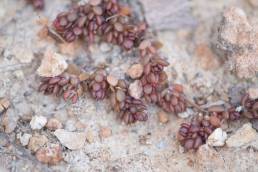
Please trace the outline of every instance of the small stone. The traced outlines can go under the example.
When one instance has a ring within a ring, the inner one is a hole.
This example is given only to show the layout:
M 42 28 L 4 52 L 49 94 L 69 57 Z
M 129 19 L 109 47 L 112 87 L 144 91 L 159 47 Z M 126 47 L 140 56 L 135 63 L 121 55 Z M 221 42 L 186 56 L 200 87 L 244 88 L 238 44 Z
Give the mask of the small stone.
M 164 111 L 160 111 L 158 114 L 159 120 L 159 122 L 164 124 L 168 122 L 169 121 L 168 114 L 165 112 Z
M 63 129 L 57 129 L 54 133 L 54 134 L 58 139 L 61 143 L 63 145 L 69 149 L 73 150 L 77 150 L 83 148 L 86 138 L 86 133 L 82 132 L 70 132 Z
M 246 123 L 231 136 L 227 139 L 226 143 L 228 147 L 240 147 L 245 145 L 255 140 L 257 137 L 258 136 L 256 130 L 252 128 L 252 127 L 251 123 Z
M 112 130 L 110 128 L 106 127 L 102 127 L 100 130 L 100 136 L 102 139 L 110 137 L 112 134 Z
M 81 73 L 81 69 L 75 64 L 69 64 L 67 70 L 66 68 L 66 72 L 72 75 L 74 75 L 79 76 Z
M 258 99 L 258 88 L 249 88 L 248 91 L 248 93 L 251 99 Z
M 93 143 L 94 141 L 94 136 L 92 131 L 90 130 L 86 132 L 86 139 L 88 143 Z
M 85 80 L 89 79 L 90 75 L 88 73 L 84 72 L 80 74 L 79 77 L 80 81 L 87 81 Z
M 58 129 L 61 129 L 62 128 L 62 124 L 59 120 L 55 118 L 50 118 L 52 119 L 49 119 L 46 125 L 46 128 L 52 131 L 54 131 Z
M 44 77 L 53 77 L 57 76 L 61 74 L 67 69 L 68 65 L 66 62 L 65 57 L 60 54 L 51 52 L 52 51 L 47 51 L 45 54 L 40 66 L 37 70 L 38 75 Z
M 48 147 L 41 148 L 37 151 L 35 155 L 38 161 L 42 162 L 43 163 L 51 165 L 55 165 L 59 163 L 63 159 L 62 154 L 62 149 L 60 145 L 58 144 L 51 144 L 47 146 Z
M 187 117 L 193 116 L 194 112 L 192 109 L 188 108 L 187 108 L 185 112 L 179 113 L 176 115 L 179 117 L 184 119 L 185 118 L 189 118 Z
M 220 127 L 221 123 L 220 119 L 218 117 L 214 116 L 210 116 L 209 120 L 212 125 L 212 126 L 219 127 Z
M 100 50 L 104 53 L 105 52 L 109 52 L 111 50 L 111 46 L 109 44 L 105 43 L 101 43 L 100 46 Z
M 118 83 L 118 79 L 115 77 L 111 75 L 108 75 L 107 78 L 107 82 L 112 86 L 116 86 Z
M 136 64 L 132 65 L 127 71 L 127 73 L 132 79 L 136 79 L 142 76 L 143 72 L 143 66 L 140 64 Z
M 208 142 L 207 140 L 208 145 L 213 146 L 224 146 L 225 142 L 227 138 L 227 133 L 222 130 L 221 128 L 218 128 L 214 130 L 212 134 L 208 137 Z
M 12 47 L 12 52 L 18 60 L 22 63 L 31 63 L 34 57 L 32 50 L 29 46 L 28 44 L 30 43 L 25 43 L 24 45 L 17 43 Z
M 20 141 L 22 145 L 23 146 L 27 146 L 31 137 L 32 137 L 32 135 L 27 133 L 21 134 L 23 133 L 19 133 L 18 135 L 17 133 L 17 137 Z
M 135 80 L 134 82 L 129 85 L 129 95 L 136 99 L 140 99 L 142 97 L 143 91 L 142 85 L 140 81 L 141 80 Z
M 46 124 L 47 122 L 47 118 L 43 116 L 36 116 L 32 117 L 32 120 L 30 121 L 30 125 L 33 130 L 39 129 L 37 130 L 39 130 L 43 128 Z
M 29 141 L 28 148 L 33 152 L 35 152 L 40 148 L 45 145 L 48 141 L 47 137 L 43 135 L 35 134 L 37 135 L 32 136 Z
M 14 74 L 16 78 L 22 80 L 20 79 L 24 79 L 24 74 L 22 70 L 16 70 L 14 73 Z

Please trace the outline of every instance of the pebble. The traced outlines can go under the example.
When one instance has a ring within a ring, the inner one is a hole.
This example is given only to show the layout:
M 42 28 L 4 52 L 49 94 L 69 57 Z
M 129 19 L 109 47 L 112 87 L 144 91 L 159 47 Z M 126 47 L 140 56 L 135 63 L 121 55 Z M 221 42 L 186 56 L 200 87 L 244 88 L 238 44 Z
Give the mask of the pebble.
M 248 93 L 251 99 L 258 99 L 258 88 L 249 88 L 248 91 Z
M 57 76 L 63 73 L 68 67 L 68 65 L 65 59 L 65 57 L 60 54 L 49 51 L 48 50 L 45 54 L 40 66 L 37 70 L 38 75 L 44 77 L 52 77 Z
M 31 137 L 32 137 L 32 135 L 27 133 L 21 134 L 23 133 L 19 133 L 18 132 L 17 137 L 20 141 L 22 145 L 23 146 L 27 146 Z
M 31 137 L 29 141 L 28 148 L 33 152 L 35 152 L 40 148 L 45 145 L 48 141 L 47 137 L 43 135 L 35 134 L 35 135 Z
M 168 114 L 166 112 L 162 111 L 161 110 L 158 114 L 159 120 L 160 123 L 164 124 L 168 122 L 169 121 Z
M 61 144 L 71 150 L 77 150 L 83 148 L 86 138 L 86 133 L 82 132 L 70 132 L 63 129 L 57 129 L 54 133 L 54 134 L 58 139 L 61 143 Z
M 221 122 L 219 118 L 215 116 L 210 116 L 209 119 L 210 122 L 213 126 L 218 127 L 221 125 Z
M 66 70 L 66 72 L 72 75 L 80 76 L 79 75 L 81 74 L 81 70 L 80 67 L 75 64 L 69 64 Z
M 18 70 L 14 71 L 14 74 L 16 78 L 21 80 L 24 79 L 24 74 L 22 70 Z
M 257 137 L 258 136 L 256 130 L 252 128 L 252 124 L 250 123 L 246 123 L 231 136 L 227 139 L 226 143 L 228 147 L 240 147 L 245 145 L 255 140 Z
M 31 122 L 30 120 L 30 125 L 33 130 L 37 130 L 37 129 L 39 130 L 43 128 L 46 124 L 47 122 L 47 118 L 43 116 L 33 116 Z
M 211 146 L 215 146 L 217 147 L 224 146 L 225 144 L 225 142 L 227 138 L 227 133 L 222 130 L 221 128 L 218 128 L 214 130 L 212 134 L 208 137 L 207 144 Z
M 143 92 L 143 88 L 140 80 L 135 80 L 134 82 L 129 85 L 129 92 L 130 96 L 131 96 L 136 99 L 140 99 L 142 96 Z
M 58 164 L 63 158 L 62 155 L 62 149 L 60 145 L 58 144 L 51 144 L 47 146 L 48 147 L 41 148 L 37 151 L 35 155 L 38 161 L 39 161 L 45 164 L 54 165 Z
M 88 143 L 93 143 L 94 141 L 94 136 L 92 131 L 90 130 L 89 129 L 86 133 L 86 139 Z
M 118 79 L 115 77 L 111 75 L 108 75 L 107 78 L 107 82 L 112 86 L 116 86 L 118 83 Z
M 16 43 L 13 47 L 12 45 L 12 49 L 11 51 L 15 56 L 21 63 L 31 63 L 34 57 L 32 50 L 29 46 L 31 45 L 25 45 L 29 43 L 27 43 L 23 45 L 18 43 Z
M 80 81 L 87 81 L 85 80 L 89 79 L 90 75 L 88 73 L 84 72 L 82 72 L 79 76 Z
M 179 117 L 184 119 L 185 118 L 189 118 L 187 117 L 193 116 L 194 112 L 192 109 L 188 108 L 187 108 L 185 112 L 179 113 L 176 115 Z
M 102 127 L 100 130 L 100 136 L 102 139 L 110 137 L 112 134 L 112 130 L 110 128 L 106 127 Z
M 58 129 L 61 129 L 63 127 L 61 122 L 57 119 L 56 118 L 53 118 L 49 119 L 46 125 L 46 128 L 52 131 L 54 131 Z
M 132 79 L 136 79 L 142 76 L 143 72 L 143 66 L 140 64 L 136 64 L 132 65 L 127 71 L 127 73 Z

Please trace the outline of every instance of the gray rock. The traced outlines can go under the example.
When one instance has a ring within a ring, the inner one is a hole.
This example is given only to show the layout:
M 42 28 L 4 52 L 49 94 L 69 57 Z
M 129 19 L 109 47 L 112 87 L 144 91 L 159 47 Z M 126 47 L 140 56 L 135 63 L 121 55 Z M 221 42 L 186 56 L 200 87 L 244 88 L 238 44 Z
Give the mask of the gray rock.
M 248 93 L 251 99 L 258 99 L 258 87 L 254 88 L 250 88 L 248 89 Z
M 28 147 L 32 152 L 36 152 L 37 150 L 43 146 L 48 142 L 48 138 L 47 137 L 43 135 L 36 134 L 32 136 L 29 141 Z
M 52 119 L 49 119 L 46 125 L 46 128 L 50 129 L 48 130 L 53 130 L 53 131 L 57 129 L 61 129 L 62 128 L 62 124 L 59 120 L 55 118 L 50 118 Z
M 226 143 L 228 147 L 240 147 L 245 145 L 257 139 L 258 135 L 255 129 L 253 129 L 251 123 L 246 123 L 231 136 L 227 139 Z
M 51 51 L 47 51 L 45 54 L 40 66 L 37 70 L 38 75 L 44 77 L 52 77 L 57 76 L 64 72 L 68 67 L 68 64 L 66 63 L 66 59 L 63 55 L 56 53 L 55 53 Z
M 208 138 L 207 144 L 211 146 L 224 146 L 225 142 L 227 138 L 227 133 L 222 130 L 221 128 L 218 128 L 213 131 L 213 132 Z
M 177 116 L 181 118 L 187 118 L 194 115 L 194 111 L 192 109 L 188 108 L 187 108 L 185 112 L 179 113 Z
M 59 129 L 55 131 L 54 134 L 56 136 L 63 146 L 67 147 L 68 149 L 75 150 L 83 148 L 87 136 L 86 133 L 80 132 L 70 132 L 63 129 Z
M 27 133 L 21 134 L 23 133 L 19 133 L 18 132 L 17 137 L 20 141 L 22 145 L 23 146 L 27 146 L 31 137 L 32 137 L 32 135 Z
M 143 90 L 141 82 L 139 80 L 135 80 L 134 82 L 129 85 L 129 92 L 130 96 L 134 97 L 136 99 L 140 99 L 143 93 Z
M 46 124 L 47 122 L 47 118 L 43 116 L 36 116 L 32 117 L 32 120 L 30 121 L 30 125 L 33 130 L 39 129 L 37 130 L 39 130 L 43 128 Z

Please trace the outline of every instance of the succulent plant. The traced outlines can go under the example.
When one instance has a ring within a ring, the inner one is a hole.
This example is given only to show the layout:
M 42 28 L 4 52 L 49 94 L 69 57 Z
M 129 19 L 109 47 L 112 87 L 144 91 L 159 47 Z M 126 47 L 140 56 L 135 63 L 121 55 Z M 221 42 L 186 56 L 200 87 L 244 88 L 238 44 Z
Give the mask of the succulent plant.
M 39 90 L 45 94 L 53 94 L 57 96 L 63 96 L 65 100 L 70 99 L 75 103 L 78 99 L 82 87 L 86 85 L 87 89 L 95 100 L 101 100 L 109 97 L 113 110 L 118 113 L 118 118 L 128 124 L 138 121 L 146 121 L 148 117 L 145 102 L 158 104 L 164 111 L 177 114 L 186 110 L 187 101 L 184 95 L 182 86 L 177 84 L 168 87 L 167 75 L 164 69 L 170 64 L 160 55 L 159 50 L 162 46 L 160 42 L 150 39 L 146 39 L 146 35 L 147 23 L 137 21 L 132 15 L 131 9 L 122 5 L 116 0 L 89 0 L 86 4 L 77 6 L 66 12 L 59 13 L 53 23 L 56 32 L 68 42 L 72 42 L 80 38 L 84 39 L 89 43 L 93 43 L 97 35 L 101 41 L 105 41 L 119 46 L 125 50 L 133 50 L 134 47 L 138 53 L 140 64 L 143 69 L 137 77 L 131 79 L 137 79 L 142 88 L 144 100 L 136 99 L 129 94 L 127 81 L 107 77 L 106 71 L 102 70 L 97 70 L 88 78 L 81 81 L 78 77 L 66 74 L 50 78 L 43 78 Z M 242 101 L 242 106 L 244 110 L 240 112 L 237 108 L 233 106 L 229 108 L 221 107 L 211 107 L 205 111 L 209 114 L 209 119 L 194 120 L 189 124 L 183 123 L 179 131 L 179 141 L 187 150 L 196 149 L 203 144 L 214 129 L 220 126 L 223 120 L 229 120 L 231 121 L 239 119 L 243 114 L 250 118 L 258 118 L 258 101 L 250 99 L 247 94 Z M 43 0 L 30 0 L 37 2 L 43 2 Z
M 146 111 L 146 106 L 142 100 L 138 99 L 136 99 L 128 95 L 128 89 L 127 91 L 128 86 L 124 80 L 119 80 L 118 84 L 115 88 L 111 89 L 113 90 L 111 95 L 110 98 L 112 108 L 118 113 L 118 118 L 124 122 L 124 123 L 129 124 L 134 123 L 138 121 L 146 121 L 148 118 L 147 109 Z
M 63 12 L 59 14 L 56 18 L 53 23 L 54 27 L 59 34 L 68 42 L 72 42 L 81 37 L 86 39 L 88 43 L 93 43 L 96 35 L 100 36 L 103 40 L 120 46 L 127 50 L 129 50 L 133 48 L 144 33 L 146 26 L 144 23 L 135 24 L 129 16 L 130 14 L 129 10 L 125 10 L 126 8 L 122 6 L 115 0 L 90 0 L 88 4 L 78 6 L 74 8 L 67 12 Z
M 173 113 L 176 114 L 183 112 L 186 110 L 186 102 L 185 97 L 183 93 L 183 88 L 181 85 L 175 84 L 170 87 L 171 88 L 166 89 L 162 92 L 158 103 L 162 108 L 164 110 L 167 112 Z
M 185 123 L 181 124 L 181 126 L 178 132 L 178 139 L 180 143 L 185 149 L 187 151 L 192 150 L 196 150 L 203 144 L 205 144 L 208 137 L 218 126 L 213 124 L 217 124 L 218 118 L 213 116 L 208 119 L 196 119 L 192 120 L 190 123 Z
M 42 92 L 47 95 L 52 95 L 50 94 L 60 97 L 58 96 L 63 96 L 63 97 L 65 101 L 70 100 L 74 103 L 76 103 L 82 91 L 82 87 L 79 78 L 76 76 L 65 73 L 55 77 L 45 77 L 41 78 L 41 84 L 39 87 L 39 91 Z
M 103 70 L 97 70 L 90 78 L 89 86 L 90 92 L 93 98 L 97 100 L 101 100 L 105 98 L 107 94 L 108 88 L 107 76 L 105 71 Z

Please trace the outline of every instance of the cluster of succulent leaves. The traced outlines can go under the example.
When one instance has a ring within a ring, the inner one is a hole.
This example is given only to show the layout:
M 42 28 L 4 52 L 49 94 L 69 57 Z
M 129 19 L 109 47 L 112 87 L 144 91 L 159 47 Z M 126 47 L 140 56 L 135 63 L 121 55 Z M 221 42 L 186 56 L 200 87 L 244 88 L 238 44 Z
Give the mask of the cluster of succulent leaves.
M 136 51 L 139 56 L 139 62 L 143 67 L 143 75 L 139 78 L 143 92 L 143 96 L 139 99 L 131 96 L 128 90 L 129 81 L 118 79 L 114 82 L 110 83 L 107 79 L 108 75 L 104 69 L 97 70 L 87 77 L 75 76 L 67 73 L 51 78 L 43 78 L 39 90 L 46 94 L 53 94 L 57 96 L 62 96 L 66 100 L 70 100 L 75 104 L 80 96 L 84 92 L 89 92 L 94 99 L 101 100 L 108 98 L 114 111 L 118 112 L 118 118 L 127 124 L 134 123 L 138 121 L 146 121 L 148 118 L 146 103 L 153 103 L 157 105 L 167 112 L 177 114 L 185 111 L 189 103 L 184 94 L 182 86 L 177 84 L 169 85 L 167 79 L 167 75 L 164 69 L 170 64 L 160 54 L 158 50 L 163 45 L 159 42 L 152 39 L 145 39 L 147 24 L 142 22 L 137 22 L 129 7 L 122 6 L 117 0 L 91 0 L 83 5 L 79 5 L 68 11 L 60 13 L 53 22 L 54 29 L 66 42 L 72 42 L 78 39 L 83 39 L 89 44 L 94 43 L 97 36 L 103 41 L 117 45 L 126 51 Z M 216 128 L 220 127 L 222 122 L 226 120 L 236 120 L 243 116 L 250 118 L 258 118 L 258 100 L 252 100 L 248 95 L 244 95 L 242 102 L 239 106 L 231 106 L 227 108 L 219 106 L 211 107 L 205 111 L 205 117 L 194 119 L 189 123 L 183 123 L 180 128 L 178 134 L 178 139 L 182 146 L 187 150 L 196 150 L 200 146 L 205 143 L 208 137 Z

